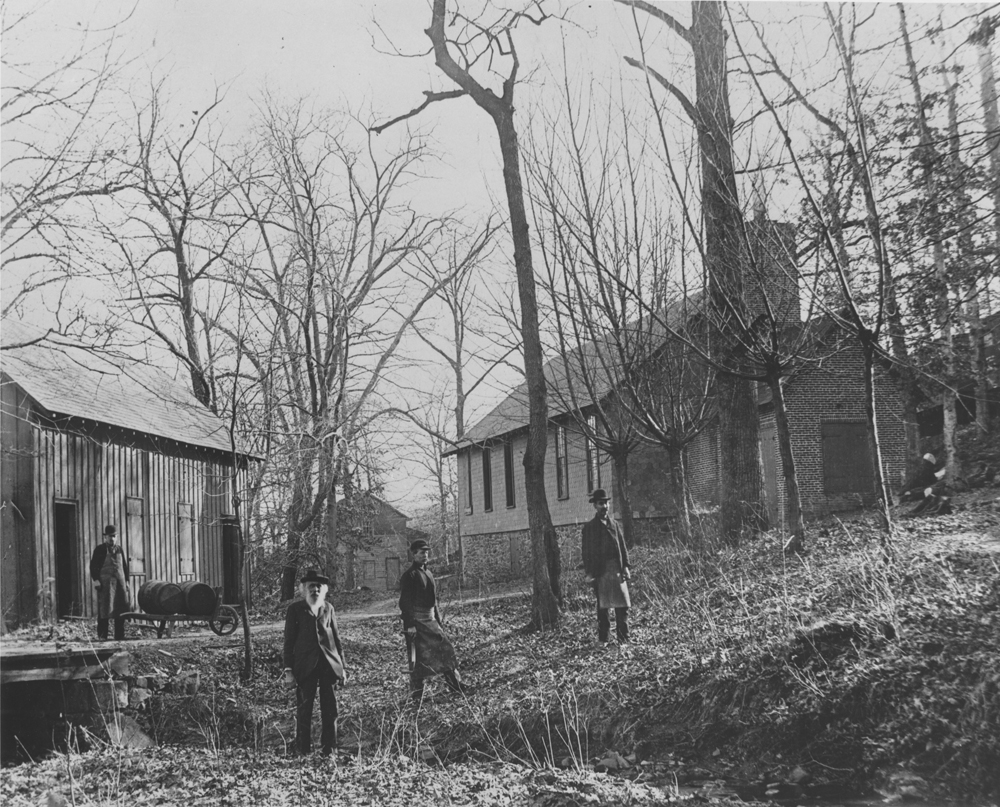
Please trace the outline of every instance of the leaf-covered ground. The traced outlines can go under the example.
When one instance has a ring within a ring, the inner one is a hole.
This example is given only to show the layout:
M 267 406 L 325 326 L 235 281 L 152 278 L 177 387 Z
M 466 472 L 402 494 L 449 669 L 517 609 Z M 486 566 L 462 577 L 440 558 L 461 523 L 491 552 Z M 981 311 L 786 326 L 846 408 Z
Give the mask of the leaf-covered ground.
M 280 687 L 280 626 L 254 630 L 255 679 L 241 686 L 242 647 L 237 635 L 149 640 L 134 643 L 134 673 L 170 680 L 196 669 L 201 680 L 198 695 L 159 692 L 136 717 L 158 747 L 126 752 L 102 744 L 96 731 L 89 750 L 4 769 L 0 775 L 0 794 L 8 804 L 35 804 L 44 792 L 60 793 L 76 804 L 283 804 L 310 794 L 316 804 L 658 804 L 722 794 L 719 781 L 748 799 L 792 799 L 876 787 L 892 796 L 936 793 L 996 798 L 1000 786 L 1000 515 L 984 505 L 939 518 L 901 520 L 895 563 L 885 564 L 870 520 L 828 521 L 810 529 L 808 555 L 785 559 L 776 535 L 733 549 L 638 548 L 635 552 L 633 642 L 624 648 L 597 644 L 591 596 L 574 573 L 566 575 L 566 616 L 556 630 L 526 634 L 529 598 L 515 595 L 462 606 L 452 599 L 442 610 L 474 694 L 466 699 L 433 685 L 419 710 L 405 705 L 405 662 L 398 617 L 342 611 L 340 625 L 353 678 L 340 694 L 342 755 L 337 761 L 287 758 L 292 728 L 292 694 Z

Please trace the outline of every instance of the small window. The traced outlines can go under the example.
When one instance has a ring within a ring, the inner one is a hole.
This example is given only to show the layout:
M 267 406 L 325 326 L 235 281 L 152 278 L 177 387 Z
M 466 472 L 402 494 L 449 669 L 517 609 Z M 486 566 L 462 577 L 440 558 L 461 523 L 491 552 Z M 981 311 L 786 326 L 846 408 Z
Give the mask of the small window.
M 822 454 L 823 458 L 824 492 L 828 494 L 859 493 L 874 493 L 874 478 L 871 449 L 868 434 L 867 424 L 863 422 L 845 422 L 830 421 L 821 423 Z
M 513 443 L 509 438 L 504 444 L 504 477 L 506 500 L 506 507 L 511 508 L 516 507 Z
M 492 450 L 488 447 L 484 446 L 482 450 L 482 470 L 483 488 L 484 510 L 488 512 L 493 510 L 492 487 Z
M 597 434 L 597 427 L 596 416 L 592 415 L 587 418 L 586 458 L 587 474 L 587 492 L 591 493 L 596 489 L 601 487 L 600 470 L 600 462 L 599 449 L 592 436 Z
M 473 502 L 473 490 L 472 449 L 470 448 L 465 452 L 466 462 L 466 513 L 472 513 L 474 509 Z
M 188 503 L 178 503 L 178 527 L 180 570 L 180 575 L 194 575 L 195 571 L 194 564 L 194 547 L 193 532 L 192 505 Z
M 567 430 L 565 426 L 557 426 L 556 431 L 556 465 L 557 487 L 558 498 L 564 499 L 569 497 L 568 463 L 567 440 Z

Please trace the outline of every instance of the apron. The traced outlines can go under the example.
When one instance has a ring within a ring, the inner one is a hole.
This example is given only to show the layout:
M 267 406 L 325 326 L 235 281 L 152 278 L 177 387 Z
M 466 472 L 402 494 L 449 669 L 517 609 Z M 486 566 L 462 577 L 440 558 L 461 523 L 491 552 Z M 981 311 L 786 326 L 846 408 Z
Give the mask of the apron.
M 609 531 L 604 530 L 605 552 L 605 571 L 595 582 L 595 589 L 597 597 L 598 608 L 630 608 L 630 600 L 628 584 L 622 577 L 622 570 L 617 555 L 614 539 Z
M 414 675 L 422 678 L 455 670 L 458 666 L 456 654 L 453 646 L 434 616 L 432 610 L 415 608 L 413 614 L 416 631 L 413 641 L 416 653 L 416 663 L 413 671 Z
M 130 609 L 128 588 L 124 576 L 121 548 L 116 546 L 114 550 L 108 550 L 100 572 L 101 588 L 98 597 L 98 619 L 116 618 Z

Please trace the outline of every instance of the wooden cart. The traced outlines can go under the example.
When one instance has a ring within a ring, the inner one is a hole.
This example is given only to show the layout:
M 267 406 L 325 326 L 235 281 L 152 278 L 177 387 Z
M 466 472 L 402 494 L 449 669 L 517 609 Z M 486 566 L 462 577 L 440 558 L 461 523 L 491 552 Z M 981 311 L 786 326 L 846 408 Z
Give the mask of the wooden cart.
M 216 587 L 216 605 L 212 614 L 206 615 L 172 614 L 154 614 L 143 612 L 126 612 L 121 615 L 122 619 L 133 622 L 140 628 L 157 630 L 157 638 L 162 638 L 165 633 L 168 638 L 172 638 L 172 629 L 175 623 L 188 623 L 207 622 L 209 628 L 219 636 L 226 636 L 233 633 L 240 621 L 243 606 L 239 604 L 231 605 L 222 603 L 222 588 Z

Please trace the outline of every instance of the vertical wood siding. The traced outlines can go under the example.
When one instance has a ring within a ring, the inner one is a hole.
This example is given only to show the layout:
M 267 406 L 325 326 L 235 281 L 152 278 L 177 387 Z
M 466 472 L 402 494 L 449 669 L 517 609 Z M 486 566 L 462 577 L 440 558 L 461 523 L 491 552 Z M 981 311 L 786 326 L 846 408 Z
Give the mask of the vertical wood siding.
M 137 609 L 137 588 L 147 580 L 183 581 L 194 578 L 214 586 L 223 586 L 223 515 L 230 511 L 230 468 L 224 455 L 179 448 L 177 455 L 113 442 L 101 442 L 87 436 L 29 424 L 25 417 L 21 430 L 10 434 L 10 444 L 20 443 L 25 457 L 24 467 L 4 461 L 3 501 L 12 502 L 18 482 L 14 472 L 26 472 L 29 504 L 19 509 L 29 517 L 22 534 L 11 528 L 11 540 L 7 540 L 9 516 L 5 513 L 4 553 L 15 553 L 19 562 L 35 566 L 24 575 L 4 560 L 4 621 L 14 625 L 37 616 L 13 595 L 29 580 L 29 599 L 56 601 L 56 550 L 54 512 L 56 501 L 75 504 L 78 528 L 74 588 L 83 595 L 79 611 L 86 617 L 96 617 L 96 599 L 89 573 L 89 558 L 101 541 L 104 525 L 115 524 L 130 557 L 145 555 L 145 574 L 138 568 L 131 569 L 132 606 Z M 182 572 L 180 559 L 182 515 L 193 547 L 193 571 Z M 133 500 L 133 530 L 129 530 L 128 500 Z M 245 473 L 239 472 L 237 485 L 245 484 Z

